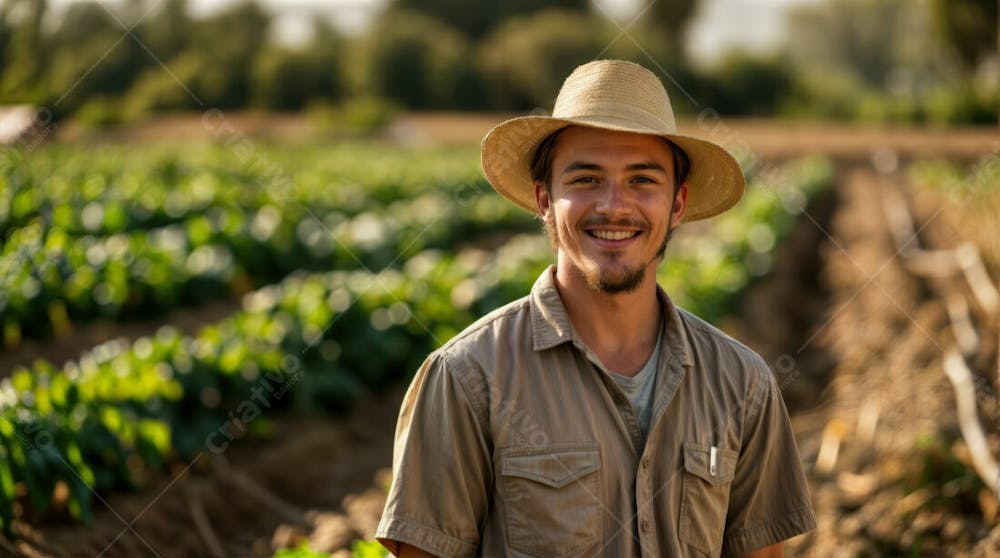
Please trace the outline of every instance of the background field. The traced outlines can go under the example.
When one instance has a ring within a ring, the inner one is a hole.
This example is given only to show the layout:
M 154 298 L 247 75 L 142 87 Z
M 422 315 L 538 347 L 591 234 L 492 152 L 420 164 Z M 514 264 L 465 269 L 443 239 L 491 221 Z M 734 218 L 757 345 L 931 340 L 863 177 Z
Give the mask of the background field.
M 395 419 L 404 388 L 424 357 L 478 317 L 524 294 L 554 256 L 537 219 L 502 200 L 480 175 L 478 141 L 492 125 L 512 115 L 546 110 L 566 71 L 594 57 L 635 59 L 660 74 L 681 116 L 680 131 L 721 142 L 737 156 L 748 178 L 748 194 L 731 213 L 681 228 L 659 269 L 659 279 L 675 301 L 748 344 L 769 362 L 791 413 L 820 528 L 788 543 L 793 556 L 1000 556 L 996 455 L 1000 455 L 1000 146 L 996 2 L 830 0 L 793 7 L 787 34 L 771 51 L 737 50 L 708 62 L 688 56 L 685 30 L 706 4 L 667 1 L 619 13 L 598 2 L 510 3 L 495 13 L 444 1 L 383 3 L 366 28 L 348 33 L 310 12 L 315 31 L 293 45 L 267 29 L 284 14 L 271 5 L 237 4 L 198 18 L 184 1 L 114 4 L 11 1 L 0 5 L 0 98 L 0 119 L 0 334 L 0 556 L 381 556 L 372 536 L 384 501 Z

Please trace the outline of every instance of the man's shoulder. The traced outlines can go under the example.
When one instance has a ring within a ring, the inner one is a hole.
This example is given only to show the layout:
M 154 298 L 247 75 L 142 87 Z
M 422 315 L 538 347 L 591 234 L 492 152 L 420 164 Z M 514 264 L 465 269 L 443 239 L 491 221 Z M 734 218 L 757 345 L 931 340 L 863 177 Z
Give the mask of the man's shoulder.
M 518 337 L 522 337 L 526 334 L 530 335 L 530 295 L 526 295 L 492 311 L 473 322 L 434 352 L 450 361 L 475 353 L 493 351 L 497 346 L 497 340 L 502 339 L 506 342 L 516 342 Z

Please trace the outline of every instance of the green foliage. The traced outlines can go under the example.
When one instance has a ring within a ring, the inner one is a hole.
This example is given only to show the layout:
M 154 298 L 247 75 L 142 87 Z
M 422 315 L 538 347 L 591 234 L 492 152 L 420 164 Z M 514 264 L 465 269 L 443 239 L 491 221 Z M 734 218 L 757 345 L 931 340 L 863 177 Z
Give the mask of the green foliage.
M 262 47 L 268 44 L 269 15 L 253 2 L 238 3 L 211 17 L 195 20 L 187 14 L 187 0 L 169 0 L 158 7 L 145 0 L 114 7 L 91 1 L 72 3 L 62 10 L 55 26 L 50 24 L 46 1 L 14 0 L 0 11 L 0 41 L 4 58 L 0 64 L 0 102 L 32 102 L 58 109 L 58 117 L 86 108 L 87 125 L 114 123 L 94 113 L 105 112 L 88 103 L 93 98 L 123 98 L 122 120 L 128 120 L 155 111 L 212 107 L 223 108 L 246 106 L 251 100 L 255 76 L 260 79 L 257 95 L 275 109 L 297 108 L 316 95 L 336 99 L 340 93 L 340 71 L 333 62 L 329 29 L 316 34 L 316 38 L 302 56 L 275 54 L 259 57 Z M 136 23 L 129 36 L 125 32 Z
M 958 82 L 952 85 L 943 85 L 923 91 L 890 91 L 867 89 L 850 75 L 833 72 L 824 76 L 819 74 L 799 75 L 790 93 L 780 104 L 782 114 L 799 117 L 815 117 L 877 123 L 928 123 L 940 125 L 965 124 L 993 124 L 997 118 L 996 96 L 988 89 L 970 82 Z
M 913 9 L 911 0 L 828 0 L 827 2 L 799 7 L 791 11 L 789 22 L 791 52 L 799 68 L 820 72 L 832 71 L 851 74 L 865 87 L 880 89 L 889 87 L 894 74 L 893 70 L 902 62 L 903 37 L 927 31 L 929 24 L 925 10 Z M 929 43 L 917 43 L 929 48 Z
M 376 541 L 356 541 L 351 548 L 351 556 L 354 558 L 387 558 L 392 555 Z M 279 550 L 272 558 L 331 558 L 329 553 L 310 550 L 307 543 L 303 543 L 302 545 L 296 548 Z
M 119 98 L 106 96 L 93 96 L 88 99 L 76 114 L 77 121 L 85 127 L 95 129 L 108 128 L 113 127 L 125 122 L 127 118 Z
M 833 169 L 828 160 L 821 158 L 807 158 L 784 165 L 779 171 L 762 176 L 751 176 L 745 198 L 734 208 L 708 222 L 702 234 L 687 236 L 679 234 L 668 247 L 666 258 L 658 274 L 658 279 L 677 304 L 710 322 L 716 323 L 735 310 L 740 294 L 754 278 L 764 275 L 771 270 L 775 248 L 791 233 L 797 218 L 806 208 L 808 201 L 829 184 Z
M 696 14 L 700 4 L 699 0 L 673 0 L 671 1 L 658 1 L 652 4 L 650 8 L 643 16 L 644 24 L 661 33 L 666 42 L 667 48 L 666 52 L 671 59 L 678 60 L 683 60 L 685 56 L 684 44 L 688 27 Z M 644 9 L 647 4 L 643 4 Z
M 343 74 L 338 57 L 344 51 L 339 38 L 329 26 L 317 22 L 314 26 L 314 40 L 304 47 L 295 49 L 273 46 L 264 49 L 255 59 L 253 69 L 254 101 L 258 106 L 281 110 L 300 110 L 310 102 L 319 99 L 329 102 L 336 101 L 342 97 L 346 86 L 343 82 Z
M 205 72 L 210 72 L 211 68 L 199 55 L 184 53 L 174 59 L 171 63 L 172 76 L 158 67 L 147 69 L 140 73 L 124 102 L 123 110 L 127 121 L 134 120 L 159 112 L 186 110 L 195 110 L 199 108 L 197 100 L 191 96 L 191 90 L 184 87 L 195 87 L 202 93 L 201 76 Z
M 333 95 L 336 71 L 327 54 L 317 52 L 292 61 L 261 57 L 270 25 L 270 17 L 254 2 L 236 4 L 209 18 L 188 23 L 189 29 L 180 35 L 186 42 L 176 44 L 152 31 L 156 26 L 143 27 L 159 41 L 168 43 L 168 49 L 178 50 L 176 56 L 166 62 L 169 72 L 156 63 L 131 67 L 137 74 L 133 86 L 128 92 L 124 110 L 129 120 L 151 113 L 170 110 L 196 110 L 211 107 L 219 109 L 249 106 L 256 89 L 254 77 L 262 79 L 288 79 L 279 86 L 266 86 L 257 95 L 276 104 L 272 108 L 285 109 L 284 103 L 297 104 L 302 96 Z M 182 4 L 166 4 L 160 17 L 167 20 L 165 25 L 180 26 L 188 20 L 176 10 L 182 9 Z M 315 70 L 317 74 L 309 74 L 307 70 Z
M 59 372 L 43 361 L 0 382 L 0 453 L 9 456 L 9 485 L 23 482 L 40 510 L 50 505 L 56 481 L 67 483 L 74 496 L 72 512 L 86 522 L 92 489 L 101 492 L 132 485 L 137 462 L 155 470 L 173 458 L 189 459 L 201 450 L 220 451 L 247 431 L 263 412 L 286 407 L 332 410 L 345 410 L 363 390 L 380 390 L 416 369 L 426 354 L 480 314 L 509 299 L 512 291 L 526 292 L 545 263 L 547 252 L 544 240 L 537 238 L 513 242 L 498 253 L 503 262 L 488 263 L 484 254 L 452 258 L 439 252 L 425 252 L 408 261 L 403 271 L 391 269 L 375 274 L 363 271 L 297 275 L 247 296 L 244 310 L 187 338 L 168 326 L 127 346 L 117 341 L 105 343 Z M 9 527 L 15 492 L 4 490 L 0 503 L 0 516 Z
M 394 0 L 392 10 L 414 11 L 423 13 L 442 21 L 470 38 L 478 39 L 512 17 L 524 15 L 546 8 L 561 8 L 585 11 L 589 8 L 589 0 L 548 0 L 542 3 L 535 0 L 491 0 L 476 2 L 470 2 L 466 0 Z
M 941 24 L 941 5 L 932 14 L 932 0 L 830 0 L 816 5 L 803 5 L 792 10 L 789 22 L 789 49 L 796 79 L 794 87 L 784 104 L 786 114 L 857 120 L 869 122 L 926 122 L 941 124 L 997 122 L 997 83 L 978 83 L 974 72 L 957 64 L 941 33 L 934 32 Z M 937 2 L 959 11 L 965 2 Z M 976 26 L 962 25 L 974 34 Z
M 953 87 L 942 87 L 932 90 L 927 97 L 924 109 L 927 121 L 934 124 L 966 123 L 973 124 L 993 124 L 997 122 L 997 115 L 998 107 L 997 96 L 1000 92 L 1000 87 L 995 87 L 992 91 L 987 88 L 971 82 L 966 82 Z
M 352 545 L 351 552 L 353 558 L 387 558 L 392 555 L 381 544 L 376 541 L 357 541 Z
M 356 68 L 359 93 L 371 97 L 388 99 L 410 108 L 421 109 L 459 107 L 472 100 L 479 89 L 468 54 L 469 46 L 464 37 L 440 21 L 417 12 L 389 11 L 375 25 L 369 34 L 361 40 L 358 46 L 360 53 Z
M 455 151 L 432 158 L 426 150 L 401 155 L 324 147 L 323 155 L 303 150 L 279 158 L 291 168 L 309 168 L 283 189 L 255 186 L 252 174 L 240 177 L 223 152 L 195 149 L 191 152 L 220 163 L 213 173 L 191 173 L 183 156 L 150 153 L 121 169 L 121 159 L 90 152 L 62 153 L 21 166 L 4 166 L 8 196 L 0 196 L 0 224 L 7 252 L 0 260 L 25 273 L 4 277 L 6 324 L 33 328 L 47 303 L 75 304 L 55 286 L 63 269 L 100 277 L 99 283 L 72 283 L 81 301 L 98 292 L 110 306 L 128 303 L 132 270 L 157 269 L 141 262 L 154 242 L 132 246 L 148 222 L 159 222 L 169 238 L 156 288 L 179 290 L 190 277 L 183 274 L 198 253 L 221 253 L 224 237 L 248 242 L 242 266 L 269 250 L 277 257 L 258 268 L 303 268 L 308 247 L 331 241 L 315 224 L 322 219 L 357 259 L 321 260 L 329 272 L 298 271 L 244 296 L 242 310 L 187 337 L 167 326 L 130 344 L 109 341 L 58 370 L 42 360 L 0 382 L 0 524 L 7 529 L 26 501 L 40 514 L 50 506 L 58 483 L 70 488 L 69 512 L 88 522 L 91 495 L 136 485 L 148 472 L 203 451 L 220 452 L 247 433 L 267 431 L 263 415 L 283 409 L 347 410 L 362 393 L 379 391 L 407 378 L 429 353 L 480 316 L 528 292 L 553 255 L 547 239 L 537 234 L 510 237 L 499 249 L 488 252 L 474 247 L 448 253 L 435 248 L 433 238 L 450 248 L 482 231 L 496 233 L 533 219 L 479 184 L 456 187 L 479 172 L 473 148 L 457 164 Z M 703 234 L 678 236 L 658 277 L 679 304 L 713 321 L 729 313 L 748 281 L 769 269 L 771 255 L 807 201 L 829 178 L 829 163 L 808 160 L 774 175 L 754 177 L 748 198 L 733 212 L 707 223 Z M 81 196 L 74 202 L 48 205 L 57 192 Z M 61 170 L 41 180 L 32 172 L 56 166 Z M 228 263 L 215 270 L 225 276 L 236 265 Z M 298 204 L 310 208 L 311 213 L 293 213 Z M 306 252 L 294 249 L 298 237 Z M 70 264 L 58 265 L 63 252 Z M 11 322 L 10 316 L 34 317 Z
M 14 2 L 8 2 L 0 6 L 0 61 L 7 62 L 7 55 L 11 40 L 15 27 L 10 20 L 9 12 L 15 4 Z
M 183 304 L 196 304 L 272 282 L 297 269 L 382 269 L 426 248 L 444 248 L 495 230 L 528 231 L 537 226 L 530 216 L 501 201 L 480 176 L 473 156 L 454 161 L 438 155 L 442 150 L 397 151 L 361 145 L 324 146 L 307 149 L 269 150 L 250 165 L 241 151 L 220 146 L 210 149 L 195 147 L 185 153 L 149 151 L 143 156 L 110 147 L 105 153 L 46 150 L 21 163 L 13 152 L 0 158 L 0 270 L 0 281 L 7 289 L 0 294 L 0 322 L 8 329 L 7 344 L 15 344 L 22 337 L 43 337 L 66 330 L 70 324 L 102 317 L 152 316 Z M 376 170 L 370 163 L 382 161 Z
M 45 85 L 49 93 L 46 102 L 54 104 L 59 100 L 59 109 L 66 111 L 73 111 L 81 107 L 92 97 L 122 94 L 128 90 L 135 78 L 135 70 L 148 56 L 134 40 L 119 40 L 125 32 L 121 24 L 112 17 L 105 8 L 94 2 L 73 3 L 66 10 L 66 14 L 47 41 L 53 55 L 46 65 Z
M 383 130 L 400 113 L 400 107 L 396 104 L 386 100 L 372 97 L 352 97 L 337 105 L 331 105 L 324 103 L 314 104 L 310 106 L 307 112 L 310 119 L 323 129 L 342 133 L 369 134 Z
M 698 96 L 706 106 L 710 106 L 722 115 L 743 115 L 766 116 L 775 114 L 792 92 L 794 87 L 794 74 L 790 63 L 785 57 L 748 54 L 742 51 L 733 51 L 726 55 L 718 66 L 707 75 L 707 94 Z
M 164 0 L 160 8 L 146 18 L 140 23 L 139 34 L 148 48 L 162 60 L 171 61 L 188 47 L 192 38 L 192 31 L 195 27 L 195 23 L 188 13 L 188 0 Z
M 598 57 L 631 59 L 656 70 L 669 89 L 677 114 L 692 114 L 708 106 L 725 115 L 787 115 L 880 122 L 957 123 L 996 123 L 998 86 L 990 63 L 997 51 L 997 3 L 991 0 L 826 0 L 793 7 L 783 56 L 731 55 L 713 69 L 691 66 L 684 53 L 685 33 L 701 4 L 696 0 L 656 1 L 642 7 L 642 18 L 621 35 L 601 3 L 578 0 L 528 1 L 394 0 L 363 35 L 346 41 L 317 14 L 311 41 L 294 49 L 276 43 L 269 34 L 272 17 L 254 2 L 238 2 L 209 17 L 195 18 L 188 13 L 189 0 L 137 0 L 104 6 L 93 0 L 71 3 L 55 19 L 44 0 L 10 0 L 0 3 L 0 103 L 33 103 L 47 106 L 57 119 L 76 114 L 89 127 L 115 126 L 165 111 L 255 107 L 291 112 L 313 106 L 335 106 L 334 129 L 379 129 L 394 112 L 377 114 L 374 99 L 404 110 L 548 109 L 563 79 L 576 65 Z M 133 37 L 122 36 L 134 22 Z
M 44 73 L 43 56 L 50 54 L 50 50 L 44 39 L 42 25 L 45 16 L 47 3 L 43 1 L 25 0 L 11 0 L 0 7 L 0 14 L 3 18 L 7 43 L 4 49 L 5 56 L 0 77 L 0 97 L 15 102 L 42 102 L 44 93 L 42 83 Z
M 295 549 L 283 549 L 276 552 L 273 558 L 330 558 L 330 553 L 311 551 L 307 543 L 304 543 Z
M 592 15 L 564 10 L 547 10 L 533 15 L 514 18 L 504 24 L 484 40 L 480 48 L 480 67 L 493 103 L 497 106 L 527 109 L 550 106 L 565 78 L 577 66 L 593 59 L 602 53 L 613 37 L 607 23 Z
M 193 84 L 186 84 L 200 99 L 204 107 L 225 108 L 246 106 L 250 100 L 252 68 L 256 58 L 266 44 L 270 23 L 270 16 L 257 4 L 251 1 L 236 4 L 220 13 L 200 22 L 194 29 L 192 45 L 184 52 L 189 55 L 197 55 L 201 60 L 199 71 Z
M 924 188 L 931 188 L 943 194 L 952 202 L 971 206 L 982 206 L 984 202 L 997 200 L 1000 196 L 1000 154 L 995 152 L 984 157 L 969 169 L 951 162 L 940 160 L 925 160 L 914 163 L 910 170 L 910 177 L 917 186 Z
M 998 54 L 998 11 L 1000 7 L 995 0 L 932 0 L 935 27 L 967 69 L 973 69 L 985 59 Z

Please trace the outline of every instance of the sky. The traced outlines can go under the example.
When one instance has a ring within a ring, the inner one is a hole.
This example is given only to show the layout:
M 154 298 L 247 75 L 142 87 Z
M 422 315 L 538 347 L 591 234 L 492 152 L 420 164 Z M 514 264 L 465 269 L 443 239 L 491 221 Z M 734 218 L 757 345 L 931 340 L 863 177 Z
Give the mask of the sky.
M 689 40 L 689 48 L 691 55 L 700 60 L 710 61 L 721 55 L 729 48 L 739 47 L 761 50 L 775 45 L 784 35 L 785 24 L 784 15 L 788 8 L 800 5 L 816 4 L 821 0 L 703 0 L 703 5 L 697 19 L 691 26 Z
M 785 10 L 792 6 L 818 2 L 822 0 L 702 0 L 700 12 L 690 28 L 689 49 L 692 56 L 703 62 L 712 62 L 731 48 L 765 49 L 777 43 L 783 35 Z M 308 31 L 309 27 L 306 15 L 316 12 L 330 12 L 340 26 L 348 30 L 362 28 L 370 18 L 387 0 L 258 0 L 279 15 L 276 33 L 292 42 L 296 36 Z M 603 11 L 610 14 L 619 14 L 624 18 L 632 11 L 642 7 L 648 0 L 597 0 L 603 7 Z M 189 0 L 194 15 L 207 15 L 240 0 Z M 49 0 L 56 7 L 80 0 Z

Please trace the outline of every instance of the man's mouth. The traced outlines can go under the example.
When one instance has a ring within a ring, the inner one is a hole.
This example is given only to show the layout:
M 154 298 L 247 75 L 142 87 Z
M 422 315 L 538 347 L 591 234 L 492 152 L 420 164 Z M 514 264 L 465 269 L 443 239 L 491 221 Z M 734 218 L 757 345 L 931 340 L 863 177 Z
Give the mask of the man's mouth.
M 586 231 L 588 235 L 598 239 L 605 240 L 619 241 L 629 239 L 638 236 L 642 232 L 637 230 L 617 231 L 598 229 L 591 229 Z

